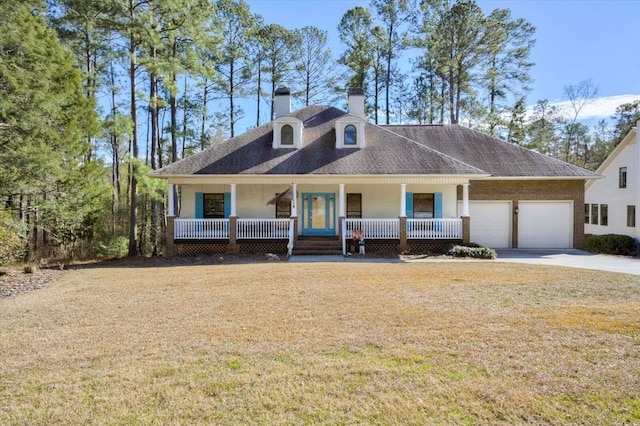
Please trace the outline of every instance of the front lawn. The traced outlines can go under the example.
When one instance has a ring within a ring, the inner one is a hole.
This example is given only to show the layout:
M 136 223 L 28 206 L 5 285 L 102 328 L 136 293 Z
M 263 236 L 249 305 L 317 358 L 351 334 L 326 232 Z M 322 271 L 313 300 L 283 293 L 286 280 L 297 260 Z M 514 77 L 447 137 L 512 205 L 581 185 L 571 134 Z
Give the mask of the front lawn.
M 67 272 L 48 288 L 0 300 L 0 424 L 419 424 L 640 424 L 640 277 L 584 270 L 486 262 L 450 261 L 406 264 L 326 263 L 267 263 L 145 267 L 123 261 Z

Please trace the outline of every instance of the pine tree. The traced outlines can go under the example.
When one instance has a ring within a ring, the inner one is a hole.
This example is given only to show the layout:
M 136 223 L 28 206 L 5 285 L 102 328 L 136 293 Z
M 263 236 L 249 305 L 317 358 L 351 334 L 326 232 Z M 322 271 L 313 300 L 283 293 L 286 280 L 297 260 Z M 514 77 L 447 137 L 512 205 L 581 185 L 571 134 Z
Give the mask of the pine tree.
M 303 103 L 306 107 L 311 104 L 315 98 L 325 98 L 335 83 L 335 78 L 334 74 L 335 64 L 328 46 L 327 32 L 312 26 L 307 26 L 295 31 L 296 39 L 300 41 L 296 47 L 296 58 L 295 71 L 296 81 L 300 87 L 299 91 L 303 99 Z

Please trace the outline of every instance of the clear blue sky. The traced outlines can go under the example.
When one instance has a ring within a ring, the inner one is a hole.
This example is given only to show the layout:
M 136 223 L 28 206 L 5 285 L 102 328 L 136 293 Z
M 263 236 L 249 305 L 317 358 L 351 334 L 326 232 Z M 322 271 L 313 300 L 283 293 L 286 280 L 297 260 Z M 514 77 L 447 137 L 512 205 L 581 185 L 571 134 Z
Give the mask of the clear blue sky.
M 612 105 L 640 98 L 640 0 L 573 0 L 476 0 L 486 13 L 496 8 L 510 8 L 514 18 L 525 18 L 537 28 L 535 37 L 537 41 L 532 54 L 532 60 L 536 63 L 531 73 L 534 80 L 528 99 L 530 105 L 540 99 L 548 99 L 553 102 L 563 100 L 563 87 L 591 78 L 599 87 L 598 96 L 604 98 L 594 104 L 591 109 L 594 116 L 609 116 L 612 112 Z M 338 39 L 337 26 L 343 14 L 349 9 L 357 5 L 368 7 L 370 1 L 346 0 L 247 0 L 252 12 L 262 15 L 266 23 L 276 23 L 291 29 L 312 25 L 328 31 L 333 55 L 337 57 L 344 48 Z M 619 96 L 608 103 L 606 98 Z M 631 95 L 625 99 L 622 95 Z

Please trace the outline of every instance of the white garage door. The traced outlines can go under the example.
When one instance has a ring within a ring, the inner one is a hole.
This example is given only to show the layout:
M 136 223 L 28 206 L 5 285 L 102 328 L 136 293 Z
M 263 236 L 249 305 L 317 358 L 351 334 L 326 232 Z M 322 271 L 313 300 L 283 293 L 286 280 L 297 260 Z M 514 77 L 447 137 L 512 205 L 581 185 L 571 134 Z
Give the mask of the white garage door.
M 573 203 L 570 201 L 562 201 L 558 202 L 550 201 L 519 201 L 518 205 L 519 209 L 518 220 L 518 248 L 571 248 L 573 245 Z
M 490 201 L 469 201 L 470 227 L 470 241 L 487 247 L 496 248 L 507 248 L 511 247 L 511 233 L 512 213 L 511 202 L 498 201 L 494 202 Z M 462 211 L 460 203 L 458 211 Z

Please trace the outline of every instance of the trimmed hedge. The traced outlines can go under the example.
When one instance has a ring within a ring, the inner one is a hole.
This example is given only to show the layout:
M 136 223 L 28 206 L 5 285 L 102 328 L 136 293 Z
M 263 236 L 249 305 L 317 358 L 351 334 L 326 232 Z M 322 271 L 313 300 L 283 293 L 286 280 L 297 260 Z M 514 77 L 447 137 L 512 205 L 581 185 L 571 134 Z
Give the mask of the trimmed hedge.
M 485 247 L 469 247 L 477 244 L 469 244 L 464 246 L 460 245 L 454 245 L 451 251 L 454 257 L 466 257 L 486 259 L 495 259 L 497 256 L 495 250 Z
M 585 250 L 594 253 L 620 255 L 630 255 L 635 249 L 635 240 L 631 237 L 626 235 L 610 234 L 601 235 L 585 234 Z

